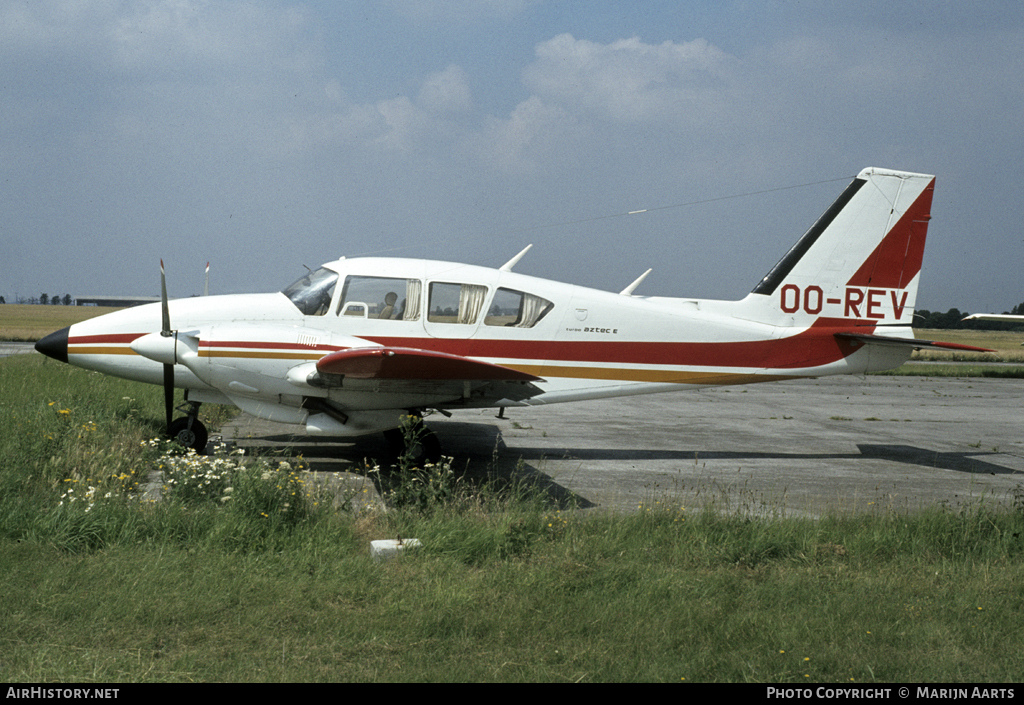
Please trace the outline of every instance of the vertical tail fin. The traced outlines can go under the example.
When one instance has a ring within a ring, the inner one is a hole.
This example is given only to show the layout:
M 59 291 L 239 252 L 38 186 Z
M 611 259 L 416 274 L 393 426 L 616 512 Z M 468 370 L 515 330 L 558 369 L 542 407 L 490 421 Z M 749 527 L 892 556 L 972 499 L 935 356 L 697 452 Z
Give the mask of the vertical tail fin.
M 910 325 L 914 310 L 934 184 L 934 176 L 867 167 L 862 171 L 832 205 L 744 300 L 758 320 L 779 325 L 806 326 L 820 318 L 839 319 L 844 323 L 857 322 L 867 325 Z

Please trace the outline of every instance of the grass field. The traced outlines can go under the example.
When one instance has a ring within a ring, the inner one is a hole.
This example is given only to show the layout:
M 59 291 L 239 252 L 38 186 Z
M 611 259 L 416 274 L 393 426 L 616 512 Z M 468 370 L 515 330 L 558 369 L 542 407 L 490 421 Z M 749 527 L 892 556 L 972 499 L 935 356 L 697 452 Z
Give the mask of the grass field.
M 914 336 L 921 339 L 940 341 L 993 349 L 995 353 L 979 353 L 949 350 L 929 350 L 915 351 L 913 359 L 924 361 L 1010 362 L 1024 362 L 1024 334 L 1020 333 L 992 331 L 917 329 Z
M 915 362 L 900 366 L 893 370 L 869 373 L 869 375 L 894 376 L 941 377 L 973 377 L 1012 378 L 1019 379 L 1024 378 L 1024 365 L 1010 365 L 999 363 L 943 362 Z
M 117 310 L 116 308 L 102 307 L 37 305 L 17 304 L 0 304 L 0 340 L 11 341 L 36 341 L 52 332 L 85 320 Z
M 987 331 L 915 329 L 915 337 L 926 340 L 933 340 L 992 349 L 993 353 L 981 353 L 966 351 L 932 349 L 913 351 L 911 360 L 913 364 L 905 364 L 894 370 L 872 374 L 903 376 L 1024 378 L 1024 334 L 1018 333 Z M 1017 365 L 1005 363 L 1022 363 Z
M 264 681 L 649 681 L 805 683 L 1016 682 L 1024 670 L 1019 621 L 1024 602 L 1024 493 L 1007 512 L 976 503 L 957 512 L 940 506 L 905 515 L 887 512 L 807 520 L 682 507 L 671 495 L 653 496 L 630 515 L 575 512 L 535 489 L 470 485 L 445 465 L 426 474 L 370 473 L 393 497 L 389 511 L 363 509 L 357 493 L 334 500 L 317 489 L 299 459 L 182 458 L 149 441 L 162 427 L 160 388 L 124 382 L 27 354 L 0 360 L 0 673 L 7 682 Z M 423 548 L 392 563 L 375 564 L 368 553 L 371 539 L 419 537 Z M 165 498 L 157 503 L 139 498 L 140 482 L 162 466 Z

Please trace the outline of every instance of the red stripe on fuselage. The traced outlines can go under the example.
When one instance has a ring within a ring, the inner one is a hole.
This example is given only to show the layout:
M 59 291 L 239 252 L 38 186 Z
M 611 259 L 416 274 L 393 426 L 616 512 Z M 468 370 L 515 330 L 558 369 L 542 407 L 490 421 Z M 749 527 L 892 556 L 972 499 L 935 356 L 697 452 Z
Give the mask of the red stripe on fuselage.
M 838 332 L 872 332 L 873 326 L 861 327 L 851 326 L 846 319 L 819 318 L 810 328 L 793 336 L 777 339 L 734 342 L 681 342 L 535 341 L 378 337 L 365 338 L 384 345 L 417 348 L 467 357 L 501 359 L 546 360 L 558 362 L 576 362 L 754 368 L 789 369 L 819 366 L 840 360 L 858 350 L 860 346 L 836 339 L 833 335 Z
M 132 333 L 128 334 L 109 334 L 69 337 L 68 342 L 69 345 L 103 344 L 129 344 L 135 340 L 146 334 L 144 333 Z

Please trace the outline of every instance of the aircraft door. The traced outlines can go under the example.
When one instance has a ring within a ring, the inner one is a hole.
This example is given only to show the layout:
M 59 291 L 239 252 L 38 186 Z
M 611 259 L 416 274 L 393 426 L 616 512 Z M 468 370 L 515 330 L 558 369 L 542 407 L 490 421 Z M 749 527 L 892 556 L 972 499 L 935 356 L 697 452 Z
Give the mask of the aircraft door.
M 458 282 L 428 282 L 428 297 L 427 314 L 424 320 L 425 330 L 430 336 L 440 338 L 469 338 L 475 333 L 479 326 L 489 289 L 483 285 Z

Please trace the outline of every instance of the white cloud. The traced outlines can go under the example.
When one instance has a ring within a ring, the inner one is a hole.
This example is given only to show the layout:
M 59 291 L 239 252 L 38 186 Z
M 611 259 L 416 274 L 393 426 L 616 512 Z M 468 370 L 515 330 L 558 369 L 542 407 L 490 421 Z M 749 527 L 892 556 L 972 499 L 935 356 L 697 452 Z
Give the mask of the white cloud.
M 96 40 L 96 30 L 103 26 L 105 17 L 111 16 L 116 11 L 116 3 L 111 0 L 104 2 L 74 2 L 66 0 L 40 0 L 36 2 L 8 2 L 0 5 L 0 44 L 8 51 L 24 51 L 29 52 L 62 48 L 76 47 Z
M 115 18 L 110 31 L 110 42 L 119 62 L 125 69 L 152 72 L 195 73 L 201 76 L 213 76 L 214 80 L 240 74 L 250 76 L 255 74 L 279 76 L 312 70 L 316 63 L 310 51 L 310 20 L 300 8 L 247 1 L 225 2 L 209 2 L 205 0 L 164 0 L 156 3 L 136 4 Z
M 459 66 L 452 65 L 443 71 L 428 76 L 421 89 L 418 100 L 421 106 L 432 113 L 450 113 L 468 111 L 472 106 L 472 96 L 465 71 Z
M 378 102 L 376 108 L 384 122 L 384 129 L 382 134 L 377 138 L 376 142 L 395 149 L 409 149 L 412 145 L 412 141 L 416 134 L 424 129 L 424 124 L 427 118 L 425 113 L 409 99 L 405 96 Z
M 568 106 L 578 106 L 620 122 L 659 121 L 678 118 L 682 114 L 709 116 L 719 111 L 722 94 L 728 94 L 738 62 L 732 57 L 702 39 L 681 43 L 667 41 L 659 45 L 646 44 L 636 37 L 602 44 L 563 34 L 539 45 L 536 50 L 536 60 L 525 72 L 524 81 L 528 87 L 546 100 Z
M 5 3 L 0 9 L 0 41 L 5 49 L 41 58 L 53 53 L 76 56 L 78 61 L 97 70 L 158 72 L 177 75 L 196 72 L 252 71 L 262 69 L 309 70 L 310 53 L 303 47 L 308 45 L 309 18 L 300 7 L 241 0 L 218 2 L 203 0 L 115 1 L 86 2 L 75 0 L 35 0 L 30 3 Z
M 540 4 L 543 0 L 386 0 L 386 2 L 402 14 L 419 21 L 445 21 L 468 22 L 477 21 L 493 17 L 503 20 L 507 20 L 535 5 Z
M 27 125 L 33 109 L 39 122 L 59 113 L 73 117 L 60 131 L 77 143 L 113 144 L 171 168 L 175 155 L 195 151 L 194 159 L 229 161 L 248 158 L 253 154 L 276 159 L 318 143 L 341 112 L 353 134 L 366 134 L 365 122 L 342 105 L 343 90 L 323 76 L 321 50 L 306 12 L 299 6 L 249 0 L 176 0 L 109 2 L 42 1 L 30 3 L 6 3 L 0 10 L 0 62 L 13 90 L 0 105 L 0 119 L 15 117 L 18 125 Z M 19 91 L 35 100 L 19 100 Z
M 535 96 L 521 102 L 507 119 L 490 118 L 478 138 L 478 152 L 485 161 L 498 169 L 508 171 L 532 171 L 540 162 L 558 160 L 560 141 L 573 139 L 572 130 L 576 121 L 561 107 L 547 105 L 539 98 Z

